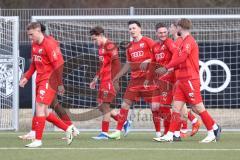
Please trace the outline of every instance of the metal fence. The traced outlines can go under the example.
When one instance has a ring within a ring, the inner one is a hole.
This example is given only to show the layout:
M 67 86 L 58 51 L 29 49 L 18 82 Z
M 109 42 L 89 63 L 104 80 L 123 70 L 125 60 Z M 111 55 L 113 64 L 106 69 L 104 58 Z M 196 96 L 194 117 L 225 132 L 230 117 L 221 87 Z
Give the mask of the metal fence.
M 132 7 L 128 8 L 80 8 L 76 9 L 71 8 L 65 9 L 0 9 L 0 16 L 19 16 L 20 23 L 19 28 L 20 26 L 20 30 L 19 34 L 20 34 L 19 40 L 20 38 L 20 43 L 24 43 L 29 41 L 28 40 L 25 32 L 26 26 L 31 20 L 32 15 L 33 16 L 56 16 L 60 15 L 64 16 L 81 15 L 206 15 L 217 14 L 221 15 L 234 14 L 240 14 L 240 8 L 137 8 Z

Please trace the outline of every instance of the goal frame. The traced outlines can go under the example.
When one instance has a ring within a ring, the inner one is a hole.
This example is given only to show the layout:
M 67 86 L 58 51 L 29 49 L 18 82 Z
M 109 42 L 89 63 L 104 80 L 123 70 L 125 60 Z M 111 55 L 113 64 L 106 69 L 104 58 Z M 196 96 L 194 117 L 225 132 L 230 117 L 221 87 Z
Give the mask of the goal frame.
M 18 131 L 19 129 L 19 59 L 20 61 L 19 52 L 19 17 L 17 16 L 0 16 L 0 18 L 11 21 L 13 21 L 14 24 L 12 29 L 13 39 L 12 43 L 13 43 L 13 52 L 11 56 L 5 56 L 2 58 L 7 58 L 11 59 L 13 66 L 13 90 L 12 101 L 13 99 L 12 106 L 12 111 L 13 113 L 11 121 L 12 121 L 12 126 L 5 128 L 0 128 L 0 130 L 13 130 Z

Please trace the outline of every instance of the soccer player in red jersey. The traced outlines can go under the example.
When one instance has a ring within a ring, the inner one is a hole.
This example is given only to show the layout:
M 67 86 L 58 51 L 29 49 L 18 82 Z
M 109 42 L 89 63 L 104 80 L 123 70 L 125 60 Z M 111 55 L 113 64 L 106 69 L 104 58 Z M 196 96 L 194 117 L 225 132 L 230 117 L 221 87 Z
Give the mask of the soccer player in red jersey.
M 194 111 L 199 114 L 204 124 L 208 131 L 207 136 L 200 143 L 209 143 L 218 140 L 220 137 L 221 127 L 215 123 L 215 122 L 206 110 L 204 105 L 202 101 L 202 97 L 200 91 L 199 65 L 199 50 L 198 45 L 195 40 L 192 36 L 190 32 L 192 25 L 191 20 L 183 18 L 178 21 L 177 25 L 177 29 L 183 39 L 180 49 L 177 55 L 173 55 L 172 60 L 164 67 L 159 70 L 159 74 L 163 74 L 167 72 L 170 68 L 178 68 L 175 70 L 176 80 L 174 91 L 173 104 L 173 109 L 171 122 L 168 133 L 159 139 L 159 141 L 173 141 L 173 133 L 176 129 L 181 123 L 180 112 L 185 103 L 191 104 Z
M 109 127 L 110 117 L 117 121 L 119 118 L 119 114 L 118 114 L 113 110 L 111 110 L 110 105 L 115 98 L 116 94 L 119 90 L 119 84 L 118 80 L 113 82 L 112 80 L 120 70 L 121 68 L 121 63 L 119 59 L 118 53 L 118 49 L 116 45 L 116 44 L 105 37 L 103 28 L 99 26 L 96 26 L 90 30 L 90 34 L 93 41 L 97 43 L 98 47 L 98 53 L 100 64 L 100 68 L 97 73 L 93 80 L 90 84 L 90 89 L 95 89 L 98 78 L 100 81 L 100 83 L 98 95 L 98 107 L 100 111 L 101 111 L 103 115 L 102 126 L 102 132 L 97 136 L 91 138 L 98 140 L 104 139 L 108 139 L 108 135 Z
M 188 131 L 187 120 L 188 118 L 191 121 L 192 125 L 192 132 L 189 134 L 192 136 L 196 134 L 199 129 L 201 125 L 201 121 L 197 119 L 194 115 L 194 113 L 193 115 L 190 109 L 189 112 L 185 104 L 181 110 L 182 118 L 183 116 L 182 120 L 181 133 L 181 137 L 183 138 L 188 136 L 187 131 Z M 173 23 L 172 23 L 169 28 L 169 34 L 173 36 L 172 37 L 174 41 L 176 46 L 179 48 L 181 44 L 183 41 L 182 37 L 178 34 L 177 29 L 177 21 Z M 175 131 L 174 135 L 176 132 L 178 135 L 178 131 Z
M 164 133 L 165 135 L 168 131 L 169 127 L 171 118 L 171 114 L 172 92 L 172 87 L 174 83 L 175 79 L 173 70 L 167 73 L 163 76 L 158 76 L 158 69 L 155 69 L 159 66 L 164 66 L 169 63 L 172 57 L 172 54 L 177 54 L 178 50 L 172 39 L 168 37 L 168 30 L 166 25 L 162 23 L 158 23 L 155 27 L 158 40 L 152 49 L 153 53 L 149 74 L 148 73 L 147 79 L 144 83 L 144 84 L 147 88 L 149 80 L 153 77 L 155 77 L 154 80 L 158 87 L 159 87 L 160 95 L 153 96 L 152 98 L 155 103 L 159 103 L 157 108 L 152 108 L 153 120 L 155 125 L 156 131 L 156 132 L 160 132 L 160 116 L 163 120 L 164 128 Z M 157 139 L 161 136 L 156 136 Z M 179 135 L 180 137 L 180 132 Z
M 34 72 L 37 71 L 36 84 L 36 114 L 35 121 L 36 139 L 31 143 L 25 146 L 28 147 L 38 147 L 42 145 L 42 137 L 46 119 L 66 132 L 67 142 L 69 144 L 71 144 L 73 137 L 73 126 L 65 124 L 65 123 L 56 117 L 53 113 L 49 113 L 48 107 L 53 101 L 55 99 L 56 93 L 62 94 L 64 90 L 62 79 L 62 73 L 64 61 L 58 44 L 55 39 L 45 36 L 41 31 L 41 27 L 40 23 L 36 22 L 31 22 L 27 27 L 27 33 L 29 38 L 32 42 L 32 62 L 29 69 L 22 78 L 19 85 L 23 88 Z
M 134 101 L 138 101 L 142 96 L 146 102 L 150 102 L 151 104 L 151 97 L 152 95 L 151 90 L 155 89 L 153 85 L 149 85 L 149 89 L 145 89 L 143 83 L 145 81 L 147 74 L 148 70 L 148 66 L 151 61 L 152 55 L 152 48 L 155 42 L 151 39 L 142 35 L 141 32 L 141 26 L 139 22 L 134 20 L 128 22 L 129 30 L 130 35 L 133 39 L 128 46 L 126 52 L 127 61 L 125 65 L 124 65 L 119 73 L 115 76 L 114 81 L 116 81 L 126 73 L 127 73 L 130 68 L 131 72 L 131 78 L 128 84 L 128 86 L 125 92 L 123 100 L 120 111 L 120 117 L 117 124 L 116 131 L 109 135 L 110 138 L 115 139 L 120 139 L 120 135 L 123 125 L 127 118 L 129 109 L 131 105 L 132 105 Z
M 65 124 L 69 125 L 73 125 L 73 124 L 67 113 L 58 101 L 57 96 L 56 96 L 54 100 L 50 106 L 50 108 L 52 108 L 58 116 Z M 19 136 L 20 139 L 27 140 L 31 140 L 35 139 L 36 134 L 35 130 L 36 116 L 35 114 L 34 117 L 32 119 L 32 126 L 31 131 L 24 135 Z M 46 29 L 45 25 L 44 25 L 40 23 L 41 27 L 41 32 L 45 34 Z M 73 134 L 75 136 L 79 134 L 79 132 L 75 126 L 73 126 L 74 131 Z M 35 71 L 35 70 L 29 70 L 27 74 L 32 75 Z M 53 37 L 52 36 L 47 36 L 50 38 L 54 40 L 52 41 L 55 41 Z M 64 92 L 64 88 L 62 88 L 61 94 L 65 93 Z M 50 121 L 51 121 L 51 117 L 49 120 L 48 118 L 45 120 Z M 66 139 L 65 136 L 64 139 Z M 48 35 L 44 35 L 46 36 Z M 31 73 L 29 72 L 31 71 Z M 60 83 L 59 85 L 61 85 Z M 24 87 L 23 85 L 22 87 Z

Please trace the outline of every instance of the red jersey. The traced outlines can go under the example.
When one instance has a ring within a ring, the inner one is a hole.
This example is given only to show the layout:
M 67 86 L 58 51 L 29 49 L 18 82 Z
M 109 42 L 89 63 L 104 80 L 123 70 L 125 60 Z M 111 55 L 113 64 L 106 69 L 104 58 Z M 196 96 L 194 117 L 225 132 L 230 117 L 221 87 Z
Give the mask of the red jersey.
M 139 41 L 135 42 L 136 41 L 131 41 L 130 44 L 127 49 L 126 53 L 127 61 L 129 62 L 131 70 L 131 77 L 132 79 L 136 78 L 140 78 L 146 76 L 147 71 L 142 71 L 140 68 L 140 64 L 146 60 L 151 59 L 152 57 L 152 48 L 155 42 L 150 38 L 146 37 L 142 37 Z
M 158 42 L 154 45 L 153 50 L 153 56 L 152 61 L 153 63 L 157 63 L 157 65 L 164 66 L 164 67 L 169 63 L 172 58 L 173 54 L 177 54 L 178 52 L 177 46 L 175 44 L 171 38 L 167 38 L 164 42 Z M 166 74 L 160 77 L 159 79 L 162 80 L 167 81 L 171 83 L 174 83 L 175 79 L 174 72 L 171 72 L 171 71 Z
M 191 79 L 199 79 L 199 50 L 198 45 L 195 40 L 191 35 L 188 35 L 183 41 L 180 46 L 180 50 L 178 54 L 179 55 L 174 56 L 173 58 L 167 66 L 166 64 L 166 68 L 177 68 L 176 72 L 175 70 L 176 80 Z
M 180 51 L 180 47 L 183 41 L 182 37 L 180 36 L 174 41 L 176 46 L 177 46 L 178 50 L 178 53 Z M 176 78 L 176 74 L 178 74 L 179 70 L 178 72 L 178 67 L 174 67 L 174 73 Z M 176 56 L 178 55 L 177 53 Z
M 60 50 L 59 43 L 51 36 L 45 36 L 41 44 L 36 43 L 32 43 L 32 62 L 29 69 L 25 74 L 26 79 L 30 79 L 35 70 L 37 71 L 36 83 L 38 83 L 45 80 L 49 80 L 51 76 L 55 75 L 56 76 L 56 80 L 60 86 L 61 83 L 62 85 L 62 69 L 64 62 L 62 54 Z
M 178 37 L 175 42 L 174 42 L 177 47 L 179 48 L 181 45 L 183 41 L 182 37 Z
M 98 73 L 97 74 L 102 82 L 111 81 L 116 75 L 120 70 L 121 68 L 121 64 L 119 59 L 117 46 L 112 42 L 108 40 L 107 41 L 104 45 L 103 45 L 99 47 L 99 52 L 98 50 L 100 65 L 100 69 Z

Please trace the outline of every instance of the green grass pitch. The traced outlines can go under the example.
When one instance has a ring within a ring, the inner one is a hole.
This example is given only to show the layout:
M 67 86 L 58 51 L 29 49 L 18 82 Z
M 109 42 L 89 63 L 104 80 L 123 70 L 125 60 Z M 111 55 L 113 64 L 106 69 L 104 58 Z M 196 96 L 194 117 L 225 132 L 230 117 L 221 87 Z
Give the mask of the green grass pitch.
M 98 133 L 96 132 L 81 132 L 80 136 L 74 139 L 73 143 L 69 146 L 60 138 L 64 136 L 64 134 L 60 132 L 48 132 L 44 133 L 43 145 L 41 148 L 31 149 L 23 147 L 31 141 L 23 141 L 17 138 L 17 136 L 24 133 L 6 132 L 0 132 L 0 160 L 35 160 L 39 159 L 46 160 L 115 160 L 156 160 L 154 159 L 163 160 L 240 160 L 240 132 L 225 132 L 222 134 L 221 141 L 216 143 L 204 144 L 200 144 L 199 141 L 204 138 L 205 134 L 200 132 L 196 136 L 187 138 L 181 142 L 167 143 L 161 143 L 152 141 L 154 134 L 153 132 L 132 132 L 126 137 L 121 137 L 121 140 L 107 140 L 97 141 L 90 138 Z

